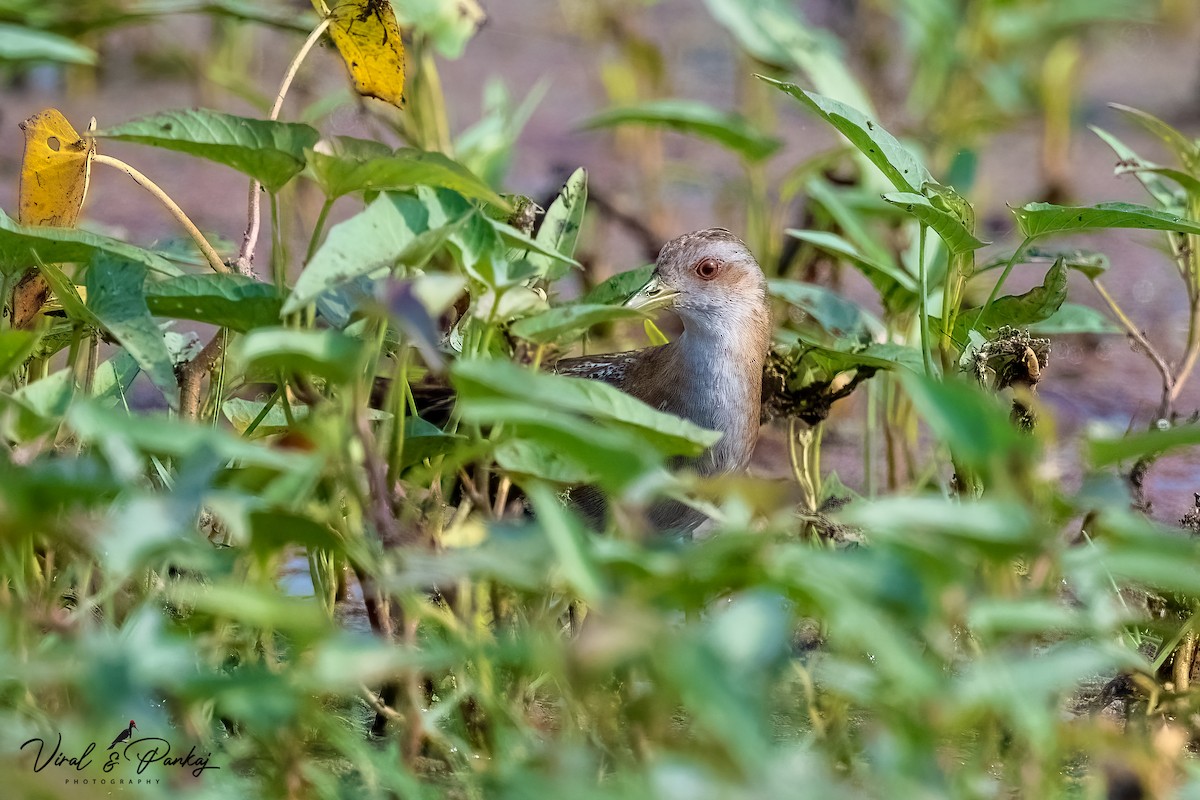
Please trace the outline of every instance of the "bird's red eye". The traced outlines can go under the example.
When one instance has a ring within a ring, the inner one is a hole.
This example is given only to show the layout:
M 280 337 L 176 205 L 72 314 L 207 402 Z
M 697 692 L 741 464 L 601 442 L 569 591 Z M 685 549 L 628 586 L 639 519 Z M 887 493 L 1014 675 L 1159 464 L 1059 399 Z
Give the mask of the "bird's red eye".
M 696 274 L 703 280 L 711 280 L 717 276 L 719 269 L 719 263 L 715 260 L 711 258 L 705 258 L 698 262 L 695 267 Z

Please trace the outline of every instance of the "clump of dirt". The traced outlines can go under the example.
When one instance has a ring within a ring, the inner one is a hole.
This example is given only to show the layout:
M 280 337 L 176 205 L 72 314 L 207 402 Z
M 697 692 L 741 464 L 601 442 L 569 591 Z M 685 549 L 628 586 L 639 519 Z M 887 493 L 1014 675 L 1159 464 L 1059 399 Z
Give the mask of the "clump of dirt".
M 994 337 L 984 342 L 971 354 L 967 368 L 981 386 L 997 392 L 1013 389 L 1012 420 L 1022 430 L 1032 430 L 1036 420 L 1030 401 L 1044 370 L 1049 365 L 1050 339 L 1030 336 L 1029 332 L 1002 325 L 996 332 Z

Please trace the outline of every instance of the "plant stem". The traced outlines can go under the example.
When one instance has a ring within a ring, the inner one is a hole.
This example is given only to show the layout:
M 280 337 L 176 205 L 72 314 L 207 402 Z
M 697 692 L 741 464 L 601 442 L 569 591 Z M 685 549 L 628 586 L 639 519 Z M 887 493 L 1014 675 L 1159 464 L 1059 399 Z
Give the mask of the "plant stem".
M 919 230 L 918 275 L 919 279 L 919 331 L 923 361 L 927 375 L 933 378 L 934 372 L 928 326 L 928 283 L 925 253 L 925 244 L 927 227 L 921 224 Z
M 101 154 L 95 154 L 92 162 L 108 165 L 123 171 L 137 183 L 157 198 L 179 222 L 190 235 L 212 268 L 219 273 L 227 273 L 231 271 L 204 236 L 174 201 L 145 175 L 130 165 L 116 158 Z
M 320 243 L 322 232 L 335 199 L 327 197 L 322 206 L 315 224 L 306 253 L 304 262 L 306 266 L 312 259 Z
M 1173 404 L 1176 380 L 1168 363 L 1141 332 L 1110 295 L 1098 278 L 1094 278 L 1091 283 L 1130 336 L 1148 356 L 1162 377 L 1162 402 L 1159 410 L 1160 416 L 1168 416 Z
M 250 276 L 254 253 L 261 225 L 261 185 L 259 181 L 252 180 L 249 193 L 247 226 L 237 260 L 238 271 Z M 318 25 L 309 35 L 289 65 L 282 80 L 270 112 L 269 119 L 273 121 L 278 119 L 284 100 L 297 73 L 300 65 L 330 25 L 330 19 L 326 10 L 324 17 Z
M 1035 237 L 1028 237 L 1022 241 L 1005 266 L 999 279 L 992 289 L 987 299 L 976 316 L 971 328 L 976 330 L 981 319 L 995 299 L 1010 273 L 1024 251 L 1033 241 Z

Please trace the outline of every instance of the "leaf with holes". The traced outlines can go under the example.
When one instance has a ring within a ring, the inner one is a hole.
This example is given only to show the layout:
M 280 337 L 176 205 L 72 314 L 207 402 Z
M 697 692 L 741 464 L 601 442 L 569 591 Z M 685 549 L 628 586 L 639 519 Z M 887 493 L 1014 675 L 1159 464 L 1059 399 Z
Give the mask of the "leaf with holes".
M 535 239 L 539 243 L 567 257 L 574 255 L 582 223 L 587 197 L 587 173 L 582 167 L 572 174 L 545 213 Z M 550 280 L 554 280 L 566 274 L 569 268 L 561 262 L 555 261 L 539 254 L 530 254 L 526 258 Z
M 330 3 L 329 34 L 349 70 L 357 92 L 365 96 L 378 98 L 399 108 L 404 107 L 405 53 L 400 31 L 390 0 L 337 0 Z M 313 0 L 314 7 L 321 14 L 324 4 L 321 0 Z
M 25 139 L 19 190 L 19 220 L 23 225 L 38 226 L 73 227 L 76 223 L 88 189 L 92 159 L 95 153 L 95 141 L 90 137 L 81 137 L 58 110 L 50 108 L 32 116 L 20 124 Z
M 130 121 L 95 133 L 97 137 L 144 144 L 185 153 L 223 164 L 257 179 L 269 191 L 276 192 L 305 167 L 305 149 L 314 147 L 319 137 L 318 131 L 305 124 L 252 119 L 205 109 L 167 111 Z

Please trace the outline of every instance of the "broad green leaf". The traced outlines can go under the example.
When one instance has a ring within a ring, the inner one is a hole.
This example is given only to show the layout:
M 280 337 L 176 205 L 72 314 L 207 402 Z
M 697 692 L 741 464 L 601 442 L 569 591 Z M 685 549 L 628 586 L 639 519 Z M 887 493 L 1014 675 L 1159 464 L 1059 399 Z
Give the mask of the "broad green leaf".
M 622 490 L 639 480 L 661 463 L 662 457 L 644 438 L 629 430 L 600 424 L 564 410 L 534 406 L 526 399 L 519 400 L 482 395 L 471 387 L 465 388 L 456 380 L 460 392 L 457 409 L 466 421 L 482 424 L 503 424 L 505 432 L 517 442 L 529 442 L 540 450 L 551 449 L 566 465 L 550 462 L 551 469 L 544 471 L 547 462 L 526 460 L 517 464 L 522 473 L 529 469 L 538 470 L 534 476 L 549 480 L 584 474 L 588 483 L 596 483 L 611 489 Z M 497 448 L 509 460 L 513 452 L 501 443 Z
M 1029 511 L 1017 503 L 986 499 L 964 502 L 938 497 L 892 497 L 854 503 L 838 519 L 872 532 L 872 536 L 908 548 L 937 552 L 951 543 L 986 549 L 993 546 L 1022 546 L 1029 543 L 1038 530 Z
M 573 257 L 582 224 L 587 198 L 587 172 L 580 167 L 568 179 L 559 194 L 547 210 L 534 239 L 542 245 L 568 257 Z M 526 258 L 552 281 L 563 276 L 567 271 L 560 262 L 554 262 L 538 254 L 531 254 Z
M 1200 165 L 1200 146 L 1171 125 L 1148 113 L 1122 104 L 1110 103 L 1109 106 L 1163 141 L 1179 159 L 1184 168 L 1193 173 Z
M 594 325 L 615 320 L 643 317 L 640 311 L 619 306 L 583 304 L 575 304 L 551 308 L 547 311 L 515 321 L 509 328 L 510 332 L 521 338 L 540 343 L 556 342 L 584 331 Z
M 757 131 L 750 122 L 740 115 L 721 111 L 703 102 L 681 99 L 666 99 L 645 102 L 635 105 L 605 110 L 585 121 L 581 127 L 591 129 L 636 124 L 665 128 L 712 141 L 738 154 L 749 161 L 761 161 L 777 151 L 782 142 Z
M 585 295 L 581 302 L 588 305 L 620 305 L 648 283 L 655 267 L 652 263 L 614 275 L 596 286 Z
M 1072 207 L 1043 203 L 1031 203 L 1019 208 L 1012 209 L 1022 233 L 1027 239 L 1056 234 L 1114 228 L 1174 231 L 1185 233 L 1200 234 L 1200 224 L 1186 219 L 1181 216 L 1134 204 L 1114 202 L 1101 204 L 1091 207 Z
M 311 458 L 293 451 L 276 450 L 253 443 L 223 429 L 156 414 L 131 415 L 124 410 L 107 410 L 94 403 L 77 402 L 71 408 L 67 420 L 70 426 L 83 441 L 101 444 L 110 439 L 124 443 L 148 455 L 176 458 L 185 458 L 204 447 L 222 457 L 246 466 L 258 466 L 277 471 L 289 471 Z
M 957 216 L 933 205 L 929 199 L 920 194 L 903 192 L 883 194 L 883 199 L 890 204 L 914 216 L 922 223 L 933 229 L 951 252 L 955 254 L 979 249 L 986 244 L 975 237 Z
M 917 411 L 929 426 L 936 440 L 949 446 L 957 461 L 979 468 L 1013 469 L 1013 454 L 1028 453 L 1033 441 L 1010 423 L 1008 412 L 994 396 L 986 394 L 977 386 L 962 379 L 937 380 L 918 373 L 905 372 L 899 377 Z
M 292 292 L 283 305 L 282 314 L 290 314 L 311 303 L 324 293 L 346 285 L 362 276 L 400 264 L 410 267 L 420 267 L 444 244 L 471 211 L 461 197 L 452 193 L 422 190 L 418 196 L 406 194 L 382 194 L 360 213 L 333 227 L 324 242 L 301 273 Z
M 41 332 L 10 329 L 0 330 L 0 380 L 6 378 L 25 363 L 33 353 L 41 338 Z
M 496 448 L 494 455 L 497 465 L 513 475 L 526 475 L 563 484 L 584 484 L 596 479 L 594 472 L 570 458 L 565 456 L 556 448 L 520 438 L 514 438 L 504 442 Z
M 800 312 L 798 319 L 795 314 L 792 319 L 801 327 L 810 327 L 813 322 L 835 342 L 848 341 L 857 344 L 867 344 L 884 331 L 884 326 L 873 316 L 856 304 L 821 286 L 785 279 L 773 279 L 768 282 L 769 293 L 773 296 L 783 300 Z
M 905 271 L 890 263 L 872 260 L 862 253 L 851 243 L 842 237 L 830 232 L 789 229 L 784 232 L 793 237 L 809 243 L 831 254 L 845 259 L 853 265 L 879 289 L 879 276 L 885 277 L 910 292 L 917 292 L 916 280 Z
M 1122 436 L 1102 436 L 1088 437 L 1087 450 L 1090 463 L 1098 467 L 1121 461 L 1133 461 L 1142 457 L 1153 456 L 1183 447 L 1192 447 L 1200 444 L 1200 425 L 1192 423 L 1185 423 L 1163 430 L 1155 430 L 1130 434 Z
M 8 24 L 0 24 L 0 61 L 20 62 L 33 61 L 42 61 L 84 65 L 93 65 L 96 61 L 96 55 L 94 51 L 77 43 L 70 39 L 53 33 L 24 26 Z
M 571 378 L 532 371 L 503 361 L 461 360 L 452 367 L 451 373 L 461 398 L 491 398 L 537 402 L 540 409 L 565 411 L 588 416 L 636 433 L 668 454 L 697 455 L 717 441 L 722 434 L 707 430 L 679 417 L 654 409 L 620 390 L 599 381 Z
M 1102 252 L 1085 250 L 1076 248 L 1065 249 L 1030 246 L 1025 249 L 1021 257 L 1022 263 L 1051 265 L 1061 258 L 1068 269 L 1075 270 L 1092 280 L 1106 272 L 1110 266 L 1109 258 Z M 1011 257 L 1002 255 L 994 258 L 978 271 L 992 270 L 1005 267 Z
M 1029 333 L 1040 336 L 1071 334 L 1119 334 L 1123 332 L 1122 328 L 1109 320 L 1103 313 L 1087 306 L 1065 302 L 1059 309 L 1046 319 L 1028 326 Z
M 312 174 L 328 198 L 333 199 L 352 192 L 408 189 L 418 186 L 449 189 L 467 197 L 481 200 L 504 209 L 509 205 L 502 197 L 465 167 L 440 153 L 407 148 L 381 153 L 358 140 L 339 137 L 308 150 L 306 154 Z
M 795 98 L 838 130 L 901 192 L 917 194 L 926 183 L 937 183 L 920 160 L 881 126 L 856 109 L 837 101 L 805 90 L 795 85 L 760 76 L 765 81 Z
M 977 330 L 986 334 L 1003 326 L 1025 327 L 1051 318 L 1062 306 L 1067 295 L 1067 272 L 1064 260 L 1059 258 L 1047 273 L 1042 284 L 1021 295 L 1010 295 L 998 298 L 980 314 L 980 307 L 961 310 L 958 316 L 953 336 L 957 342 L 966 342 L 969 330 Z
M 539 526 L 546 535 L 555 553 L 563 577 L 580 599 L 595 605 L 603 599 L 605 593 L 600 571 L 595 562 L 593 551 L 595 539 L 587 534 L 577 518 L 569 512 L 555 490 L 540 481 L 530 481 L 524 486 L 537 513 Z
M 336 382 L 344 382 L 354 377 L 361 368 L 362 342 L 332 330 L 307 330 L 287 328 L 259 328 L 248 333 L 240 339 L 234 349 L 237 360 L 246 369 L 261 369 L 273 374 L 280 370 L 320 375 Z
M 165 344 L 162 332 L 150 314 L 143 288 L 146 277 L 145 266 L 101 256 L 93 260 L 86 273 L 87 307 L 97 320 L 124 347 L 163 395 L 172 409 L 177 407 L 178 386 L 172 357 Z
M 553 244 L 549 244 L 530 237 L 520 230 L 500 220 L 485 218 L 498 234 L 502 242 L 514 250 L 520 252 L 527 260 L 530 256 L 542 258 L 539 263 L 555 262 L 559 264 L 577 268 L 581 266 L 573 257 L 556 250 Z
M 148 282 L 145 287 L 145 298 L 151 314 L 155 316 L 198 321 L 241 332 L 277 324 L 283 302 L 277 287 L 242 275 L 204 273 L 183 275 L 162 281 Z
M 845 370 L 862 368 L 922 372 L 924 368 L 921 353 L 917 348 L 889 343 L 873 343 L 861 348 L 840 347 L 836 348 L 813 343 L 804 345 L 807 353 L 823 367 L 830 377 Z
M 85 231 L 67 228 L 28 226 L 19 224 L 0 210 L 0 273 L 21 273 L 39 261 L 46 264 L 73 263 L 87 263 L 99 252 L 119 260 L 132 261 L 165 275 L 180 275 L 180 270 L 160 255 L 109 237 Z
M 317 131 L 308 125 L 246 118 L 205 109 L 166 111 L 96 132 L 97 137 L 140 143 L 177 151 L 218 162 L 258 179 L 268 191 L 276 192 L 305 167 L 305 149 L 313 147 L 319 138 Z

